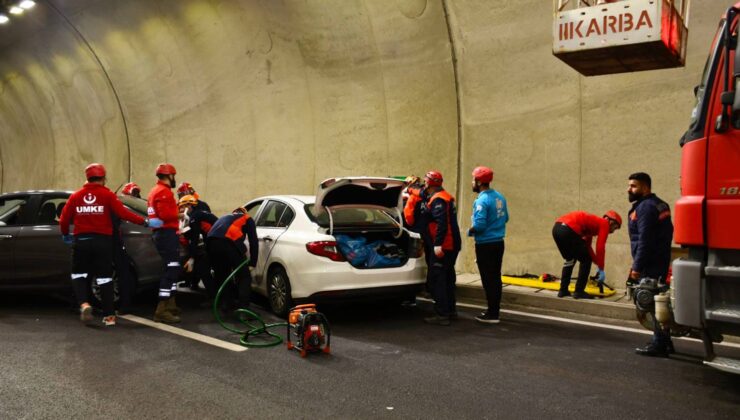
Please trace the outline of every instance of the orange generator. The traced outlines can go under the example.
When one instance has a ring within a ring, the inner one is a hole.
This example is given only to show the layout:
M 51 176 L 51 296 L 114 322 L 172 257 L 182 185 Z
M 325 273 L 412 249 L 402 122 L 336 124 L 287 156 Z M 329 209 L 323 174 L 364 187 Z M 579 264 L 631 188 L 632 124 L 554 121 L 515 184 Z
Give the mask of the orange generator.
M 300 352 L 301 357 L 306 357 L 308 353 L 317 352 L 330 353 L 330 337 L 331 333 L 329 323 L 326 317 L 321 313 L 316 310 L 315 304 L 305 304 L 293 307 L 289 312 L 287 330 L 287 347 L 289 350 L 294 349 Z

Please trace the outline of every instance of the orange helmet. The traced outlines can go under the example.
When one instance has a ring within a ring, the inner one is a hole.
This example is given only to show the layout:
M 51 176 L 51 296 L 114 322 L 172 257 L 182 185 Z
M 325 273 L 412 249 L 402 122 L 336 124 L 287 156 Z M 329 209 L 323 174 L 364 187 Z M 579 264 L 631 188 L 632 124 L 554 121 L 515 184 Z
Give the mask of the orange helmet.
M 137 184 L 133 182 L 128 182 L 130 183 L 125 184 L 121 191 L 122 194 L 127 195 L 132 195 L 135 190 L 141 191 L 141 189 Z
M 437 171 L 433 170 L 427 172 L 425 176 L 426 185 L 430 187 L 437 187 L 442 185 L 443 181 L 443 177 L 441 173 Z
M 98 163 L 92 163 L 85 168 L 85 174 L 87 179 L 92 178 L 101 178 L 106 176 L 106 169 L 102 164 Z
M 156 171 L 156 175 L 174 175 L 176 174 L 176 170 L 174 166 L 168 163 L 162 163 L 157 166 Z
M 194 196 L 190 195 L 183 195 L 185 196 L 181 197 L 178 203 L 178 207 L 181 207 L 189 205 L 196 205 L 198 202 L 196 198 Z
M 473 170 L 472 175 L 475 180 L 483 184 L 488 184 L 492 181 L 494 173 L 492 169 L 484 166 L 478 166 Z
M 607 218 L 616 222 L 618 226 L 618 228 L 621 228 L 622 223 L 622 219 L 621 217 L 616 211 L 612 210 L 608 210 L 604 215 L 603 217 Z

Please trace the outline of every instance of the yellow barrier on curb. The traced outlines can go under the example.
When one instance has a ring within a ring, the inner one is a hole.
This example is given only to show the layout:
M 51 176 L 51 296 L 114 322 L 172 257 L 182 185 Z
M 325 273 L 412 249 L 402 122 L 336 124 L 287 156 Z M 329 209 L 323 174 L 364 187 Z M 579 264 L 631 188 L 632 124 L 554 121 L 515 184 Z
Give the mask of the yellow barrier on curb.
M 505 284 L 542 289 L 555 290 L 560 290 L 560 281 L 543 281 L 542 276 L 538 278 L 512 277 L 513 276 L 502 276 L 502 282 Z M 601 297 L 608 297 L 614 295 L 616 291 L 606 286 L 605 285 L 603 294 L 599 291 L 598 283 L 589 279 L 585 291 L 592 296 Z M 569 286 L 569 290 L 572 294 L 575 288 L 575 279 L 573 279 Z

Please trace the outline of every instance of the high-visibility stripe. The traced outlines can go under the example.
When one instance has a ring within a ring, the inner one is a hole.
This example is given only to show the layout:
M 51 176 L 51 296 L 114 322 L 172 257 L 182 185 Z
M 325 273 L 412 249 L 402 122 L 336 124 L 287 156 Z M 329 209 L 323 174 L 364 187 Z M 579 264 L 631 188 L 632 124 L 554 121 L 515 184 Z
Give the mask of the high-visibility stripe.
M 110 282 L 112 282 L 113 279 L 111 278 L 97 278 L 96 281 L 98 285 L 101 285 L 106 284 Z
M 72 274 L 71 275 L 71 279 L 75 280 L 76 279 L 80 278 L 87 277 L 88 274 L 86 273 L 74 273 Z
M 180 265 L 180 263 L 178 262 L 169 262 L 167 265 L 167 267 L 179 267 Z

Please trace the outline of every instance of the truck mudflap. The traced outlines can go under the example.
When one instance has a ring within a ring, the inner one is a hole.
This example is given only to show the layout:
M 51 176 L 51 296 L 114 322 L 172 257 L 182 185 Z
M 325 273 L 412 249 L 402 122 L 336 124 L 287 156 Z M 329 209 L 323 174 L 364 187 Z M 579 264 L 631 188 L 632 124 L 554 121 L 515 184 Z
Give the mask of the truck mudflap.
M 705 360 L 704 364 L 723 371 L 736 374 L 740 374 L 740 360 L 723 357 L 715 357 L 710 360 Z
M 702 269 L 701 262 L 688 260 L 681 258 L 674 260 L 672 270 L 673 277 L 671 283 L 671 305 L 674 317 L 676 323 L 686 326 L 696 328 L 702 328 L 702 294 L 701 290 L 702 278 Z

